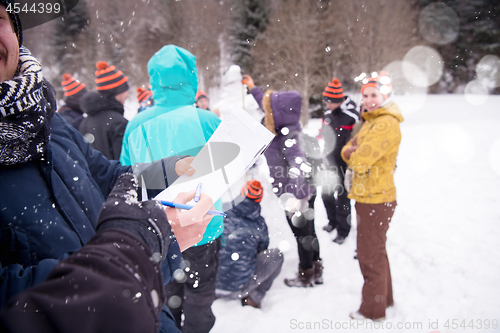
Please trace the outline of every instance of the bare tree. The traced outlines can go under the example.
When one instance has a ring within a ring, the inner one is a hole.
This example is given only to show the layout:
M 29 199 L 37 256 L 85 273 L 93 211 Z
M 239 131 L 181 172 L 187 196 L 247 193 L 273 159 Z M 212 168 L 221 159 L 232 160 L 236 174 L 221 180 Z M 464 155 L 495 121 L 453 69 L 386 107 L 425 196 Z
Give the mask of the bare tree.
M 328 10 L 331 24 L 324 27 L 325 36 L 331 50 L 331 65 L 328 69 L 330 77 L 337 76 L 346 83 L 347 88 L 354 88 L 352 79 L 363 72 L 367 73 L 383 69 L 386 65 L 393 61 L 402 59 L 407 51 L 419 41 L 417 22 L 419 12 L 415 7 L 413 1 L 391 0 L 360 0 L 350 1 L 334 0 L 329 3 Z
M 352 79 L 360 73 L 381 69 L 393 60 L 401 60 L 410 47 L 418 42 L 417 13 L 413 0 L 272 0 L 273 8 L 266 31 L 255 40 L 251 50 L 254 66 L 250 71 L 258 86 L 300 91 L 304 101 L 301 121 L 304 125 L 308 120 L 309 98 L 314 95 L 319 100 L 326 84 L 335 76 L 340 78 L 346 89 L 356 88 Z M 230 53 L 226 48 L 230 46 L 227 31 L 230 22 L 231 2 L 216 0 L 192 0 L 186 1 L 164 0 L 86 0 L 89 11 L 89 23 L 80 37 L 70 41 L 68 52 L 71 56 L 70 69 L 92 89 L 95 63 L 100 60 L 105 60 L 119 67 L 129 78 L 131 85 L 142 85 L 148 83 L 147 63 L 151 56 L 165 44 L 175 44 L 188 49 L 197 57 L 200 88 L 206 90 L 219 85 L 222 57 Z M 54 21 L 26 32 L 26 44 L 34 47 L 35 55 L 42 59 L 46 77 L 56 82 L 60 81 L 60 65 L 55 58 L 52 45 Z
M 323 19 L 324 11 L 321 6 L 321 1 L 289 0 L 279 0 L 274 3 L 275 7 L 268 26 L 266 32 L 260 35 L 252 52 L 254 60 L 254 67 L 253 72 L 258 79 L 257 83 L 278 90 L 282 89 L 299 91 L 303 98 L 301 122 L 304 126 L 308 122 L 309 97 L 317 87 L 320 78 L 319 73 L 323 69 L 318 65 L 321 61 L 324 45 L 321 29 L 321 23 Z
M 166 30 L 169 31 L 172 38 L 170 43 L 175 44 L 188 50 L 196 56 L 197 60 L 197 67 L 199 74 L 199 87 L 207 91 L 209 87 L 218 86 L 220 79 L 220 62 L 222 52 L 219 40 L 220 36 L 226 34 L 229 16 L 229 10 L 228 6 L 225 2 L 214 0 L 199 0 L 181 1 L 167 0 L 160 3 L 160 10 L 167 26 Z

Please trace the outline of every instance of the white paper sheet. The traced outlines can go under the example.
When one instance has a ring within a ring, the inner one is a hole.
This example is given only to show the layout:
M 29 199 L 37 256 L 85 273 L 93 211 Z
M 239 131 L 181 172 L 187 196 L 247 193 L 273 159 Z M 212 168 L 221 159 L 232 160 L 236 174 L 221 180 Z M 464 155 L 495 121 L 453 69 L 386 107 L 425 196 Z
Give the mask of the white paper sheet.
M 215 202 L 251 167 L 272 141 L 275 135 L 242 109 L 234 109 L 231 113 L 225 116 L 212 136 L 192 162 L 191 166 L 195 169 L 195 173 L 191 176 L 182 175 L 171 185 L 155 197 L 155 199 L 173 201 L 179 193 L 193 191 L 201 181 L 203 188 L 202 193 L 209 195 Z

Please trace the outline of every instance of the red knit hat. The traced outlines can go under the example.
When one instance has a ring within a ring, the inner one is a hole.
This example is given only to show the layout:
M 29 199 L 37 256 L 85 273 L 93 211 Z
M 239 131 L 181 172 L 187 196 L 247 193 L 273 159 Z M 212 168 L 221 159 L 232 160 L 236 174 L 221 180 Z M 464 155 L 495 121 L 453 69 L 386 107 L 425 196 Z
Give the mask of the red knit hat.
M 344 96 L 341 82 L 336 78 L 335 78 L 330 82 L 329 82 L 323 93 L 324 98 L 323 96 L 324 101 L 331 103 L 340 103 L 344 101 Z
M 258 203 L 262 200 L 263 194 L 263 190 L 262 186 L 260 182 L 256 180 L 250 180 L 243 186 L 241 190 L 241 194 L 243 197 L 247 197 L 254 201 Z
M 198 102 L 200 98 L 206 98 L 208 99 L 207 95 L 204 91 L 200 90 L 198 90 L 196 95 L 195 98 L 195 102 Z
M 141 103 L 147 101 L 152 95 L 152 91 L 146 88 L 142 87 L 138 87 L 137 90 L 137 99 L 139 103 Z
M 68 97 L 73 96 L 73 97 L 78 99 L 84 94 L 88 91 L 85 87 L 85 84 L 77 80 L 68 73 L 64 73 L 62 76 L 63 80 L 62 84 L 64 92 L 64 96 Z
M 129 90 L 128 81 L 127 77 L 119 70 L 116 69 L 115 66 L 109 66 L 107 62 L 103 61 L 96 62 L 97 71 L 95 73 L 96 77 L 95 82 L 97 86 L 97 90 L 102 93 L 107 95 L 114 96 Z

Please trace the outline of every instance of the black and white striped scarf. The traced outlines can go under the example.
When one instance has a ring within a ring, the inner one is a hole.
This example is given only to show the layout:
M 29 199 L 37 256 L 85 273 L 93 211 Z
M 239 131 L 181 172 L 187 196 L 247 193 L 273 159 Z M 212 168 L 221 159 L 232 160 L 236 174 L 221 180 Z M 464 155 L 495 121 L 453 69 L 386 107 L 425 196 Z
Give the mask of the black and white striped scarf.
M 41 65 L 31 54 L 28 49 L 21 47 L 19 51 L 19 63 L 15 76 L 11 80 L 0 82 L 0 165 L 15 165 L 25 163 L 40 157 L 45 153 L 49 140 L 50 131 L 49 120 L 56 107 L 54 88 L 43 78 Z

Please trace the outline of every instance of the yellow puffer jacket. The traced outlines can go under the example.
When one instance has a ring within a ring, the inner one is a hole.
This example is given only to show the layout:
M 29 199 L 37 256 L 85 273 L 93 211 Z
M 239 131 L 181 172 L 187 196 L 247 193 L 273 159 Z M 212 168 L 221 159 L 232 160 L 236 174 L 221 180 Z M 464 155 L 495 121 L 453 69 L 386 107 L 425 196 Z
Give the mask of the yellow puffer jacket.
M 388 104 L 371 112 L 367 112 L 362 114 L 365 121 L 358 134 L 343 147 L 341 155 L 348 165 L 353 171 L 353 180 L 351 189 L 348 197 L 362 203 L 374 203 L 372 204 L 391 202 L 396 200 L 396 190 L 393 177 L 401 138 L 399 123 L 403 121 L 400 109 L 394 102 L 389 102 Z M 344 150 L 348 147 L 352 146 L 352 141 L 357 138 L 358 149 L 352 153 L 349 160 L 345 159 L 344 154 Z

